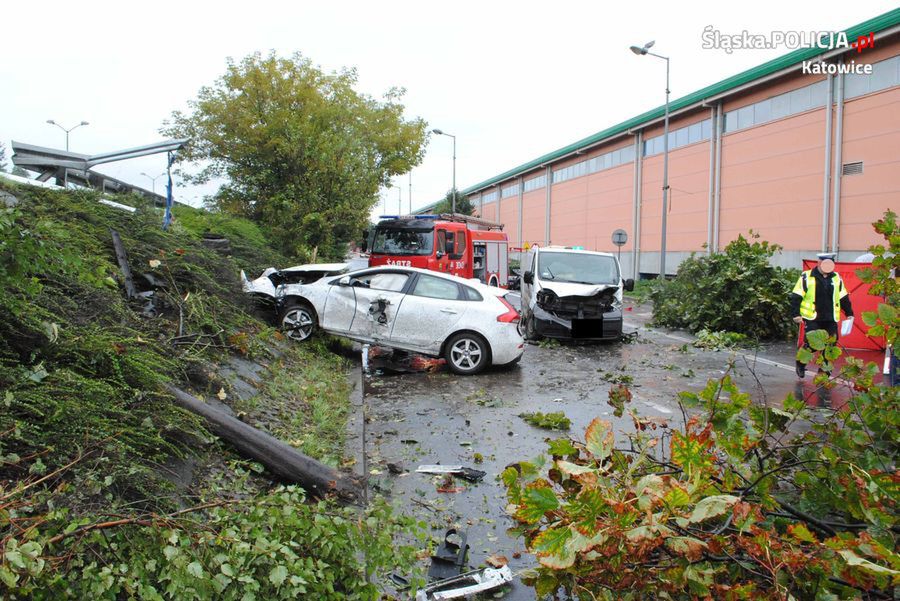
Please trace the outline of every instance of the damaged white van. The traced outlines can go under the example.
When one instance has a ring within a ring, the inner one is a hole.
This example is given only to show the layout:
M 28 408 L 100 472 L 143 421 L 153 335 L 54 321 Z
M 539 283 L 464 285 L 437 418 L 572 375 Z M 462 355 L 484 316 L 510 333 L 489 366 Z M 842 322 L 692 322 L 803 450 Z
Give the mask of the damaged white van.
M 590 341 L 619 339 L 623 332 L 622 303 L 623 290 L 633 290 L 633 279 L 622 280 L 619 262 L 614 254 L 551 246 L 542 248 L 534 247 L 525 254 L 522 261 L 521 304 L 521 322 L 525 337 L 530 340 L 548 338 Z

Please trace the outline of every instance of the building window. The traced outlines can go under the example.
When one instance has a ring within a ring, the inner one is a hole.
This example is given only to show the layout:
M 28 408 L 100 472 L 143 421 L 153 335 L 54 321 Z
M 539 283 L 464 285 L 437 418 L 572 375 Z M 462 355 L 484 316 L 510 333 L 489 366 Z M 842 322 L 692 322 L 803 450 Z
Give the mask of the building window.
M 528 192 L 542 188 L 546 185 L 546 175 L 542 175 L 525 181 L 523 187 L 524 192 Z
M 703 121 L 687 126 L 669 132 L 669 150 L 671 150 L 694 143 L 709 139 L 711 135 L 711 119 L 705 119 Z M 644 156 L 650 156 L 664 152 L 664 140 L 662 135 L 651 138 L 645 139 L 643 152 Z M 631 157 L 629 160 L 633 160 L 633 150 L 630 151 Z
M 519 186 L 518 182 L 514 184 L 501 189 L 501 197 L 505 198 L 519 194 Z

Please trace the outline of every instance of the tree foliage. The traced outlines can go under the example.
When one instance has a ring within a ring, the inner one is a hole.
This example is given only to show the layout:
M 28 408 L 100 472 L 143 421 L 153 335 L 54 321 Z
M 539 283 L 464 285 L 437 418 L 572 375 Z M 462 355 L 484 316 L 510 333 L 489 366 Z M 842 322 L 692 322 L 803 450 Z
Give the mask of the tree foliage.
M 191 142 L 181 155 L 181 160 L 204 164 L 201 170 L 185 179 L 204 183 L 218 177 L 228 178 L 213 200 L 216 207 L 233 214 L 249 217 L 264 226 L 286 254 L 295 256 L 322 245 L 328 255 L 344 255 L 342 247 L 367 224 L 369 212 L 377 201 L 379 188 L 388 184 L 391 177 L 406 172 L 422 160 L 426 124 L 420 119 L 404 119 L 403 89 L 393 88 L 380 101 L 354 90 L 358 82 L 355 69 L 326 74 L 300 53 L 289 58 L 253 53 L 239 62 L 229 60 L 226 73 L 210 86 L 202 87 L 187 113 L 175 111 L 162 129 L 166 136 L 191 138 Z M 320 217 L 306 220 L 313 213 Z
M 440 202 L 435 207 L 433 211 L 435 214 L 453 213 L 453 198 L 456 197 L 455 212 L 459 214 L 471 215 L 475 212 L 476 208 L 471 201 L 468 196 L 464 195 L 457 190 L 450 190 Z
M 774 600 L 893 599 L 900 582 L 900 554 L 896 552 L 900 530 L 900 387 L 882 385 L 879 366 L 848 357 L 838 380 L 819 375 L 816 382 L 827 390 L 843 384 L 852 391 L 846 407 L 825 413 L 810 409 L 804 401 L 789 395 L 780 407 L 755 403 L 733 383 L 732 369 L 697 393 L 680 393 L 679 400 L 685 420 L 680 426 L 630 413 L 634 428 L 626 434 L 629 444 L 615 446 L 612 424 L 596 418 L 585 432 L 584 441 L 555 440 L 549 444 L 550 461 L 522 462 L 502 473 L 518 531 L 541 566 L 525 579 L 543 596 L 562 589 L 577 599 L 769 599 Z M 842 354 L 834 338 L 819 330 L 810 334 L 810 345 L 820 353 L 819 362 L 832 361 Z M 890 242 L 875 255 L 884 258 L 900 250 L 896 219 L 890 213 L 875 226 Z M 889 263 L 881 262 L 865 276 L 885 294 L 897 288 Z M 898 326 L 893 304 L 885 302 L 876 314 L 888 334 Z M 621 417 L 631 396 L 612 390 L 609 403 Z
M 0 172 L 5 172 L 7 168 L 6 157 L 6 148 L 4 144 L 0 141 Z
M 791 321 L 789 295 L 799 274 L 797 270 L 772 266 L 768 260 L 782 248 L 778 245 L 756 240 L 760 237 L 751 231 L 749 239 L 741 235 L 726 246 L 722 253 L 698 256 L 694 253 L 679 266 L 677 277 L 671 281 L 659 280 L 653 284 L 650 295 L 653 305 L 653 321 L 659 325 L 686 329 L 694 333 L 702 330 L 735 332 L 756 340 L 783 339 L 795 331 Z

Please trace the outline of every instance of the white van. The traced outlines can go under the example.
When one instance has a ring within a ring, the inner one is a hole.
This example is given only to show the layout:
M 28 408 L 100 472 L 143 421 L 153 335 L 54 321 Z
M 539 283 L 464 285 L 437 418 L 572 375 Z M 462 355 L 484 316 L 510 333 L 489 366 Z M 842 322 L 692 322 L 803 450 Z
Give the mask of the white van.
M 543 338 L 590 340 L 608 340 L 620 338 L 623 330 L 622 311 L 622 290 L 633 290 L 634 283 L 632 279 L 623 280 L 618 260 L 614 254 L 551 246 L 542 248 L 534 247 L 525 254 L 521 266 L 522 271 L 521 294 L 522 327 L 526 338 L 536 340 Z

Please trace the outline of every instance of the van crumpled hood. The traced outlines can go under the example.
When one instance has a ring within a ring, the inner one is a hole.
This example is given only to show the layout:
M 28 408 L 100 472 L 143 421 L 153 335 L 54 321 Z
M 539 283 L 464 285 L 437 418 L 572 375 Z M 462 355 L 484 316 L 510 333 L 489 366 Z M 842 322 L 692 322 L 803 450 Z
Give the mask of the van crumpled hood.
M 566 282 L 540 281 L 541 289 L 551 290 L 558 296 L 582 296 L 589 297 L 609 288 L 619 288 L 614 284 L 603 284 L 595 285 Z

